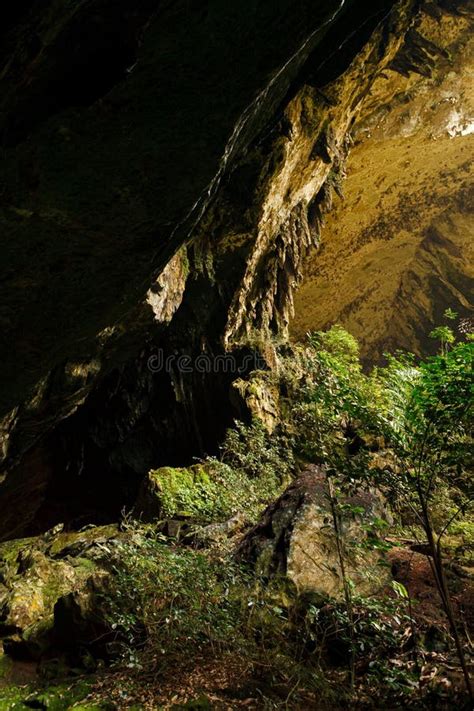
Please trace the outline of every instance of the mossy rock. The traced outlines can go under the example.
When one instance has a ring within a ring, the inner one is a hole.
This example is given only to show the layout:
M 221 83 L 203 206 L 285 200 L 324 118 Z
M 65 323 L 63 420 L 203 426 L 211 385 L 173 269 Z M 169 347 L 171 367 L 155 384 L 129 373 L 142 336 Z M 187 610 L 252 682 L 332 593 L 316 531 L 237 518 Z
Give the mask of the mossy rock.
M 339 540 L 343 543 L 345 571 L 359 595 L 374 595 L 385 589 L 391 579 L 390 568 L 386 563 L 383 550 L 372 547 L 368 538 L 367 525 L 375 517 L 380 518 L 384 515 L 383 498 L 374 491 L 358 490 L 340 500 L 346 507 L 344 515 L 340 514 L 338 541 L 334 528 L 326 475 L 324 469 L 315 465 L 308 465 L 305 470 L 276 501 L 267 508 L 257 525 L 246 534 L 240 546 L 240 558 L 253 565 L 258 575 L 271 579 L 285 575 L 299 595 L 312 595 L 339 600 L 344 600 L 344 587 L 339 555 Z
M 54 537 L 52 541 L 47 547 L 48 554 L 52 557 L 57 558 L 68 556 L 76 556 L 85 557 L 84 552 L 94 545 L 111 539 L 119 536 L 119 530 L 116 524 L 93 527 L 84 531 L 62 533 Z
M 68 711 L 73 708 L 81 708 L 80 704 L 90 693 L 91 682 L 87 680 L 82 680 L 76 683 L 56 685 L 45 689 L 35 689 L 30 686 L 14 686 L 0 687 L 0 711 L 13 711 L 37 708 L 44 709 L 48 711 Z M 101 707 L 84 705 L 83 709 L 92 709 Z
M 19 631 L 12 641 L 30 644 L 37 638 L 45 639 L 46 632 L 53 625 L 53 612 L 55 604 L 61 596 L 80 587 L 91 574 L 89 566 L 73 566 L 65 562 L 52 560 L 39 550 L 33 550 L 20 553 L 19 572 L 9 583 L 10 591 L 5 603 L 6 615 L 3 624 L 8 628 L 14 628 Z
M 29 658 L 41 659 L 56 641 L 58 633 L 54 610 L 60 600 L 72 594 L 87 592 L 84 599 L 89 599 L 88 581 L 104 576 L 108 576 L 107 565 L 114 552 L 107 547 L 108 542 L 126 534 L 119 532 L 117 525 L 92 528 L 81 532 L 62 533 L 58 532 L 48 533 L 43 536 L 15 541 L 0 545 L 0 636 L 3 640 L 5 651 L 14 656 L 26 654 Z
M 29 548 L 36 539 L 26 538 L 21 539 L 17 539 L 0 543 L 0 570 L 5 574 L 8 568 L 14 567 L 20 552 L 25 549 Z
M 200 464 L 185 468 L 164 467 L 157 470 L 152 470 L 142 485 L 135 508 L 135 515 L 143 520 L 148 521 L 179 517 L 208 520 L 212 518 L 218 496 L 217 484 L 212 479 L 212 473 L 210 467 Z
M 41 658 L 50 648 L 53 642 L 54 624 L 54 616 L 51 614 L 26 628 L 18 637 L 5 641 L 7 651 L 14 654 L 17 648 L 20 654 L 27 652 L 28 656 L 37 659 Z

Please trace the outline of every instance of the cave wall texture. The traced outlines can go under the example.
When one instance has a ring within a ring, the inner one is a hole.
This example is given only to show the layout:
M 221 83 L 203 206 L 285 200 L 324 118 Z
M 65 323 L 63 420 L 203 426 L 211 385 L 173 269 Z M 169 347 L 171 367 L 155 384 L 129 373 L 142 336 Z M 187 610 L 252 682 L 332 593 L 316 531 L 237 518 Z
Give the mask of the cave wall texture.
M 292 324 L 293 335 L 302 339 L 308 330 L 325 328 L 338 321 L 358 338 L 364 358 L 369 364 L 381 360 L 384 352 L 401 348 L 425 354 L 438 346 L 426 335 L 442 321 L 445 309 L 450 308 L 466 319 L 472 318 L 474 285 L 474 254 L 473 250 L 474 218 L 474 44 L 471 15 L 466 5 L 462 14 L 425 13 L 407 37 L 407 49 L 423 41 L 432 58 L 429 66 L 410 72 L 409 54 L 399 58 L 398 68 L 403 75 L 390 72 L 378 79 L 373 91 L 378 97 L 377 102 L 367 102 L 364 116 L 353 132 L 355 144 L 345 165 L 346 178 L 340 185 L 343 195 L 327 218 L 320 250 L 311 255 L 306 266 L 306 276 L 295 300 L 295 318 Z M 384 84 L 387 100 L 380 99 Z
M 139 482 L 151 466 L 187 461 L 213 449 L 233 416 L 229 393 L 235 373 L 155 372 L 150 366 L 157 353 L 213 356 L 232 351 L 238 361 L 258 350 L 271 368 L 271 338 L 286 338 L 295 294 L 308 253 L 319 243 L 324 215 L 330 210 L 357 126 L 361 127 L 405 90 L 405 79 L 444 70 L 452 48 L 461 47 L 472 30 L 472 2 L 377 0 L 366 7 L 353 0 L 240 2 L 91 0 L 72 3 L 39 1 L 19 4 L 3 18 L 0 57 L 0 208 L 2 271 L 0 306 L 2 374 L 0 409 L 0 538 L 36 531 L 63 519 L 77 524 L 114 516 L 133 500 Z M 445 22 L 451 27 L 428 42 L 422 32 Z

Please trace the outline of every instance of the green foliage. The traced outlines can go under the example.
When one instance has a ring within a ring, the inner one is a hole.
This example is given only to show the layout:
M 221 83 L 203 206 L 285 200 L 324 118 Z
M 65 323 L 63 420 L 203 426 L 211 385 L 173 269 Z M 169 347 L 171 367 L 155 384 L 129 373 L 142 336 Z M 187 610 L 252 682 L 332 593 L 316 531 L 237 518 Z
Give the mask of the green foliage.
M 0 711 L 14 711 L 22 709 L 47 709 L 51 711 L 67 711 L 78 708 L 93 708 L 81 703 L 89 694 L 91 685 L 90 681 L 81 679 L 72 682 L 44 687 L 38 684 L 22 685 L 0 685 Z
M 292 406 L 289 411 L 290 426 L 295 435 L 297 454 L 303 458 L 325 464 L 330 472 L 343 473 L 347 480 L 361 479 L 367 471 L 369 446 L 363 446 L 381 433 L 381 413 L 384 395 L 377 373 L 368 376 L 362 370 L 358 345 L 354 338 L 339 326 L 335 326 L 328 331 L 308 334 L 308 347 L 299 355 L 305 378 L 289 387 Z
M 276 434 L 269 434 L 261 422 L 257 420 L 248 426 L 237 421 L 234 428 L 228 431 L 224 442 L 221 448 L 221 460 L 229 466 L 237 470 L 243 470 L 250 479 L 271 478 L 278 474 L 280 481 L 288 478 L 293 470 L 294 464 L 288 441 L 283 436 Z
M 207 523 L 223 521 L 238 513 L 244 514 L 248 520 L 254 521 L 269 502 L 277 497 L 290 480 L 294 465 L 291 449 L 286 439 L 276 434 L 270 435 L 258 420 L 249 425 L 239 422 L 228 433 L 222 446 L 220 458 L 210 457 L 197 464 L 187 468 L 164 467 L 149 473 L 150 488 L 157 497 L 161 514 L 163 518 L 190 517 L 197 523 Z
M 453 321 L 457 319 L 458 315 L 459 314 L 450 308 L 447 308 L 444 313 L 444 317 L 445 319 Z
M 444 332 L 441 353 L 417 363 L 412 355 L 388 356 L 386 366 L 365 374 L 361 366 L 356 341 L 338 326 L 325 333 L 310 334 L 307 346 L 281 358 L 278 379 L 282 402 L 283 423 L 271 436 L 257 420 L 249 425 L 238 423 L 227 435 L 219 458 L 210 458 L 186 470 L 161 470 L 160 486 L 165 516 L 190 515 L 199 522 L 220 521 L 242 511 L 250 521 L 257 519 L 263 507 L 282 492 L 300 459 L 324 464 L 331 483 L 335 520 L 361 514 L 356 505 L 345 502 L 347 492 L 364 484 L 388 489 L 391 502 L 403 501 L 422 532 L 426 530 L 419 502 L 427 502 L 429 519 L 440 537 L 447 532 L 472 539 L 472 523 L 458 515 L 466 512 L 473 492 L 468 470 L 472 464 L 472 433 L 470 427 L 473 386 L 473 342 L 451 343 Z M 113 583 L 108 594 L 109 619 L 123 645 L 128 665 L 140 669 L 146 656 L 135 651 L 141 643 L 165 664 L 175 654 L 190 655 L 209 646 L 219 652 L 247 658 L 249 664 L 270 670 L 273 685 L 285 677 L 314 690 L 330 704 L 332 692 L 322 682 L 334 656 L 354 674 L 364 679 L 362 686 L 374 687 L 385 705 L 410 703 L 418 696 L 419 668 L 411 650 L 418 644 L 412 616 L 412 601 L 404 585 L 396 581 L 389 595 L 371 599 L 358 597 L 350 580 L 344 577 L 349 594 L 343 604 L 328 600 L 309 603 L 277 578 L 264 585 L 216 547 L 203 552 L 170 545 L 153 528 L 134 525 L 117 551 Z M 374 515 L 363 521 L 368 549 L 386 550 L 386 522 Z M 335 686 L 350 706 L 352 685 L 338 676 Z
M 392 430 L 391 444 L 396 460 L 396 469 L 388 473 L 387 480 L 391 483 L 394 494 L 403 500 L 412 512 L 423 532 L 429 551 L 436 587 L 446 616 L 462 670 L 467 693 L 472 706 L 474 696 L 464 647 L 458 627 L 444 565 L 443 538 L 458 517 L 468 512 L 474 499 L 474 489 L 472 479 L 473 444 L 472 431 L 472 409 L 474 388 L 473 365 L 474 346 L 473 341 L 455 344 L 453 334 L 442 333 L 440 354 L 419 363 L 417 376 L 396 418 L 397 426 Z M 442 506 L 436 506 L 444 489 L 447 494 Z
M 369 375 L 362 371 L 355 339 L 337 325 L 327 332 L 309 334 L 309 345 L 299 357 L 305 375 L 298 380 L 288 376 L 286 385 L 292 404 L 288 417 L 294 435 L 297 454 L 307 459 L 325 464 L 329 475 L 339 475 L 339 484 L 348 487 L 352 483 L 366 482 L 392 488 L 392 500 L 409 498 L 411 507 L 416 511 L 416 501 L 420 490 L 432 508 L 432 517 L 440 532 L 456 518 L 456 513 L 465 513 L 473 496 L 472 479 L 469 475 L 474 459 L 472 442 L 473 360 L 474 346 L 471 340 L 456 343 L 444 333 L 444 345 L 439 354 L 416 363 L 412 354 L 388 355 L 386 367 L 374 369 Z M 373 449 L 387 451 L 388 466 L 382 469 L 373 463 Z M 448 310 L 444 316 L 452 320 L 458 315 Z M 290 374 L 292 366 L 288 364 L 286 369 Z
M 445 511 L 437 526 L 440 531 L 456 515 L 451 512 L 466 509 L 473 497 L 472 480 L 469 474 L 473 459 L 472 420 L 472 407 L 474 388 L 473 366 L 474 346 L 469 342 L 462 342 L 454 345 L 450 351 L 445 351 L 420 363 L 416 371 L 415 377 L 405 378 L 403 366 L 398 369 L 399 380 L 394 375 L 393 363 L 390 373 L 390 392 L 393 397 L 393 416 L 386 431 L 398 465 L 398 473 L 393 485 L 402 493 L 426 497 L 427 506 L 439 499 L 438 513 L 443 506 Z M 450 498 L 454 505 L 448 506 Z
M 323 352 L 332 356 L 336 359 L 334 362 L 344 362 L 349 365 L 356 365 L 360 370 L 359 359 L 359 346 L 357 340 L 348 332 L 339 325 L 335 325 L 328 330 L 310 333 L 308 335 L 308 340 L 313 349 L 318 352 Z
M 386 653 L 390 649 L 395 649 L 403 645 L 402 641 L 407 635 L 411 621 L 406 612 L 405 605 L 402 600 L 387 598 L 380 599 L 374 598 L 363 598 L 355 596 L 352 601 L 352 616 L 349 616 L 347 608 L 343 603 L 326 606 L 309 605 L 306 623 L 315 641 L 319 640 L 323 637 L 337 639 L 343 650 L 347 649 L 354 643 L 359 654 L 371 655 L 375 658 L 382 650 Z
M 214 520 L 228 518 L 238 512 L 244 513 L 250 522 L 256 520 L 264 507 L 278 496 L 289 482 L 295 467 L 291 449 L 286 438 L 276 433 L 269 434 L 260 421 L 256 420 L 249 425 L 237 421 L 234 428 L 229 430 L 221 448 L 220 458 L 207 458 L 206 465 L 212 473 L 212 480 L 216 487 L 216 496 Z
M 444 349 L 449 345 L 455 342 L 455 337 L 453 331 L 447 326 L 439 326 L 430 332 L 429 337 L 435 340 L 439 340 L 441 344 L 441 348 Z
M 244 584 L 243 576 L 230 559 L 224 560 L 214 554 L 197 552 L 191 549 L 167 546 L 153 527 L 130 524 L 129 531 L 131 535 L 117 546 L 112 582 L 106 596 L 107 619 L 121 644 L 129 665 L 133 667 L 141 664 L 136 648 L 145 641 L 158 653 L 171 655 L 173 651 L 191 649 L 195 652 L 204 644 L 224 644 L 237 633 L 242 601 L 241 589 Z
M 187 468 L 180 468 L 164 467 L 150 473 L 150 477 L 159 493 L 160 502 L 163 516 L 169 518 L 180 516 L 189 516 L 206 520 L 216 515 L 216 501 L 218 497 L 218 488 L 202 464 Z
M 265 473 L 260 476 L 249 476 L 245 469 L 230 466 L 224 462 L 215 459 L 207 461 L 213 467 L 213 475 L 218 491 L 213 521 L 226 520 L 236 513 L 243 513 L 248 521 L 255 521 L 264 508 L 281 493 L 289 480 L 283 478 L 281 473 L 269 467 L 265 469 Z
M 446 353 L 449 348 L 456 340 L 454 333 L 450 327 L 446 325 L 440 325 L 430 332 L 429 337 L 435 340 L 439 340 L 440 342 L 441 353 Z M 444 311 L 444 318 L 448 321 L 453 321 L 457 319 L 458 315 L 456 312 L 449 308 Z

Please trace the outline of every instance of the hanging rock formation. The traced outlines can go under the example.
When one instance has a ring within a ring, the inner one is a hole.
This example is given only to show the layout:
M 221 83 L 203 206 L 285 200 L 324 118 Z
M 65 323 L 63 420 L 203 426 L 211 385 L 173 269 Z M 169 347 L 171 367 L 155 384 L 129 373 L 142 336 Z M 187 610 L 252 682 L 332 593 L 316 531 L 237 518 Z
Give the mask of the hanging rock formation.
M 193 456 L 212 451 L 233 416 L 230 393 L 232 382 L 252 370 L 252 357 L 257 353 L 272 367 L 270 338 L 286 336 L 293 300 L 309 250 L 319 243 L 323 215 L 330 209 L 352 141 L 351 132 L 401 93 L 399 81 L 415 70 L 448 61 L 444 43 L 461 45 L 467 30 L 467 3 L 376 0 L 367 11 L 354 1 L 255 3 L 187 2 L 94 2 L 63 6 L 34 4 L 3 23 L 0 120 L 3 151 L 0 172 L 3 276 L 0 299 L 2 335 L 0 538 L 41 531 L 61 520 L 73 525 L 111 520 L 134 499 L 141 480 L 153 466 L 189 464 Z M 453 35 L 438 36 L 437 50 L 421 35 L 427 22 L 451 23 Z M 197 355 L 206 357 L 208 366 L 198 370 L 188 365 Z M 232 365 L 217 368 L 215 358 L 232 353 Z

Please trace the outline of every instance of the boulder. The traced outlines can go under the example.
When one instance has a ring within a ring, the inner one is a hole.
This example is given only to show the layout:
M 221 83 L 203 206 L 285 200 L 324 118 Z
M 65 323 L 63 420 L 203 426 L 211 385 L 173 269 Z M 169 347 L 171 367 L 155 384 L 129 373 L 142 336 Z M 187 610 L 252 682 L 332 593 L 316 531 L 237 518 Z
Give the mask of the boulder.
M 232 541 L 240 534 L 242 530 L 247 524 L 248 520 L 244 513 L 238 512 L 225 521 L 213 523 L 193 529 L 185 538 L 186 542 L 190 542 L 196 547 L 209 547 L 217 545 L 222 546 L 227 544 L 232 545 Z
M 357 594 L 364 595 L 373 594 L 385 586 L 390 579 L 390 568 L 385 561 L 381 546 L 375 546 L 373 523 L 380 522 L 384 514 L 382 496 L 376 492 L 361 490 L 349 494 L 337 496 L 337 501 L 330 494 L 328 479 L 323 468 L 311 464 L 303 473 L 280 497 L 266 509 L 257 525 L 247 533 L 239 547 L 238 556 L 253 565 L 257 573 L 266 578 L 283 576 L 293 583 L 299 593 L 314 593 L 324 598 L 342 599 L 344 594 L 341 555 L 346 578 L 351 580 Z M 339 537 L 335 530 L 335 515 Z
M 23 539 L 0 544 L 0 636 L 5 652 L 11 655 L 39 659 L 54 645 L 64 638 L 60 628 L 61 618 L 57 618 L 56 607 L 61 600 L 73 596 L 87 600 L 89 610 L 93 582 L 108 576 L 107 562 L 114 540 L 121 536 L 116 526 L 108 526 L 77 533 L 54 533 L 35 538 Z
M 218 492 L 208 467 L 202 464 L 197 464 L 187 468 L 164 467 L 150 471 L 141 486 L 133 512 L 135 516 L 143 521 L 155 521 L 163 519 L 169 519 L 206 518 L 212 509 L 217 498 Z

